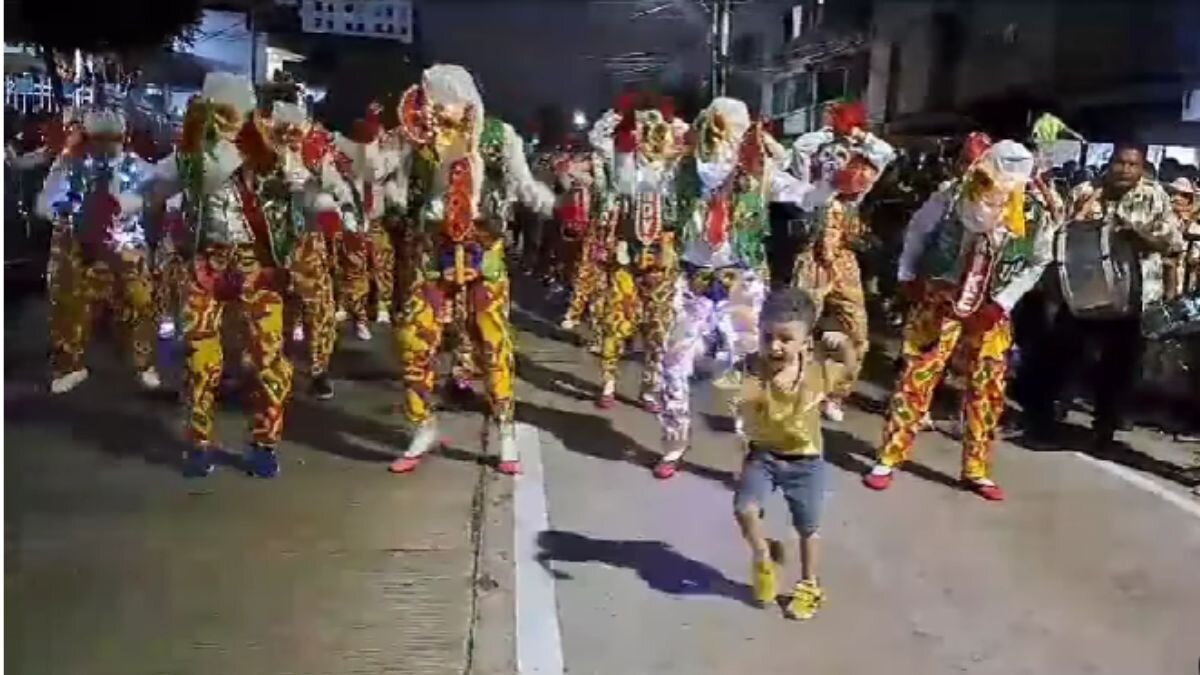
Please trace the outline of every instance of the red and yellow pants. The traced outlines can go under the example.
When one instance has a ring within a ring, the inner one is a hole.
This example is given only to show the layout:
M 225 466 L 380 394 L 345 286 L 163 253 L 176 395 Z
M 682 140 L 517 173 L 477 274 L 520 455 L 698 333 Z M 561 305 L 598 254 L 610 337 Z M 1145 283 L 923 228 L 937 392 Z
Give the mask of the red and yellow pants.
M 152 367 L 156 332 L 154 317 L 153 286 L 147 252 L 143 249 L 125 249 L 118 252 L 107 252 L 100 259 L 85 261 L 79 244 L 68 235 L 62 235 L 56 248 L 51 288 L 50 343 L 52 376 L 56 378 L 84 368 L 84 356 L 98 308 L 107 304 L 122 326 L 135 369 L 139 372 Z
M 379 222 L 371 224 L 369 234 L 371 245 L 371 267 L 372 279 L 376 288 L 377 305 L 380 312 L 391 315 L 395 310 L 396 269 L 397 263 L 395 246 L 392 234 Z
M 189 271 L 189 282 L 184 310 L 184 337 L 187 350 L 185 400 L 188 413 L 188 433 L 193 442 L 206 445 L 212 441 L 216 394 L 223 368 L 222 323 L 226 307 L 239 310 L 245 320 L 246 338 L 244 348 L 254 366 L 253 418 L 251 434 L 255 443 L 274 445 L 281 440 L 285 405 L 291 392 L 293 367 L 284 354 L 284 311 L 283 280 L 280 270 L 262 265 L 251 246 L 211 247 L 197 254 Z
M 340 263 L 339 267 L 340 279 L 339 287 L 340 297 L 340 305 L 347 313 L 353 323 L 367 323 L 373 318 L 368 313 L 367 305 L 371 281 L 371 239 L 367 234 L 343 232 L 339 248 Z
M 175 319 L 182 310 L 187 282 L 187 263 L 178 252 L 160 244 L 160 248 L 157 252 L 154 269 L 154 302 L 156 317 L 160 319 L 168 318 Z
M 831 401 L 842 402 L 852 393 L 869 346 L 868 321 L 861 272 L 857 259 L 851 250 L 843 248 L 820 258 L 809 252 L 800 255 L 797 260 L 793 283 L 814 293 L 820 319 L 834 321 L 839 330 L 848 336 L 858 357 L 845 378 L 828 396 Z
M 896 467 L 908 459 L 921 421 L 928 410 L 936 387 L 956 349 L 961 347 L 968 364 L 968 384 L 963 403 L 963 434 L 962 477 L 969 480 L 989 478 L 992 448 L 1001 416 L 1005 408 L 1005 390 L 1006 354 L 1012 343 L 1011 321 L 1006 317 L 989 326 L 958 318 L 951 310 L 953 299 L 950 293 L 939 291 L 930 294 L 914 309 L 906 326 L 903 344 L 905 364 L 890 405 L 878 461 L 885 466 Z
M 480 278 L 462 285 L 438 279 L 425 280 L 408 299 L 396 336 L 405 385 L 405 391 L 402 410 L 409 424 L 416 428 L 431 418 L 436 361 L 447 324 L 453 322 L 455 303 L 459 294 L 467 312 L 465 331 L 474 347 L 473 352 L 482 366 L 491 413 L 495 421 L 503 423 L 511 422 L 513 418 L 513 386 L 514 360 L 512 338 L 509 323 L 509 282 L 506 276 L 495 280 Z
M 309 349 L 311 374 L 317 376 L 327 373 L 336 342 L 337 332 L 334 297 L 332 260 L 325 236 L 321 231 L 309 231 L 302 236 L 294 252 L 290 272 L 293 292 L 299 301 L 300 317 L 303 323 Z
M 586 256 L 581 258 L 573 280 L 571 297 L 565 319 L 574 323 L 579 321 L 586 313 L 589 320 L 589 326 L 594 340 L 599 340 L 602 321 L 605 314 L 604 303 L 607 298 L 606 285 L 607 279 L 601 263 Z
M 642 380 L 642 395 L 654 395 L 658 393 L 661 380 L 661 369 L 666 340 L 672 321 L 672 303 L 676 278 L 674 270 L 666 267 L 635 267 L 620 265 L 611 270 L 608 280 L 602 331 L 601 358 L 601 381 L 607 386 L 616 381 L 618 364 L 626 342 L 637 332 L 641 331 L 645 350 Z

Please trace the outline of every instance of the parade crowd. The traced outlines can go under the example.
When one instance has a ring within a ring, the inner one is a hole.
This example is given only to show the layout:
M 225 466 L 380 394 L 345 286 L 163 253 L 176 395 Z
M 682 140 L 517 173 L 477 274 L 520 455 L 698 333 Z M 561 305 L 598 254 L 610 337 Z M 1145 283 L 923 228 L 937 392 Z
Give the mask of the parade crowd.
M 26 165 L 51 164 L 35 212 L 53 224 L 49 271 L 50 392 L 63 396 L 89 378 L 85 354 L 101 307 L 122 323 L 135 378 L 148 391 L 164 386 L 155 359 L 155 340 L 180 337 L 187 348 L 181 397 L 189 447 L 182 469 L 190 477 L 208 476 L 215 464 L 214 409 L 223 377 L 236 370 L 252 389 L 246 469 L 257 478 L 275 478 L 295 366 L 307 372 L 308 394 L 323 401 L 335 396 L 329 367 L 343 334 L 367 341 L 381 328 L 393 336 L 403 387 L 397 411 L 410 435 L 388 470 L 409 474 L 438 443 L 438 362 L 450 351 L 450 388 L 464 390 L 481 381 L 486 395 L 485 446 L 504 475 L 522 471 L 514 421 L 514 335 L 509 319 L 513 223 L 550 223 L 552 237 L 517 226 L 534 266 L 569 293 L 561 328 L 582 333 L 599 362 L 598 409 L 615 405 L 618 365 L 634 337 L 641 338 L 639 404 L 661 423 L 661 458 L 652 470 L 658 479 L 672 479 L 691 443 L 691 395 L 698 367 L 709 369 L 747 452 L 734 497 L 734 513 L 751 552 L 754 597 L 765 604 L 775 600 L 779 553 L 764 533 L 761 510 L 771 491 L 783 491 L 799 541 L 801 575 L 786 611 L 793 618 L 811 618 L 824 602 L 816 565 L 825 478 L 821 426 L 842 420 L 871 341 L 860 244 L 878 240 L 889 251 L 869 272 L 895 297 L 904 326 L 901 360 L 874 466 L 862 478 L 868 489 L 887 490 L 912 452 L 936 390 L 951 369 L 963 373 L 961 487 L 991 502 L 1006 498 L 992 473 L 992 454 L 1007 401 L 1014 343 L 1023 344 L 1016 398 L 1032 439 L 1054 444 L 1069 370 L 1085 343 L 1097 342 L 1103 356 L 1094 387 L 1096 445 L 1115 443 L 1152 316 L 1155 336 L 1187 333 L 1199 324 L 1200 240 L 1194 184 L 1181 170 L 1164 185 L 1147 175 L 1146 148 L 1119 142 L 1105 171 L 1079 181 L 1052 170 L 1043 151 L 1053 138 L 993 139 L 976 132 L 963 139 L 951 165 L 889 229 L 872 222 L 885 211 L 867 198 L 882 176 L 895 174 L 896 149 L 870 131 L 860 103 L 831 105 L 826 126 L 783 146 L 737 99 L 716 98 L 691 121 L 679 119 L 669 101 L 650 95 L 624 94 L 577 143 L 541 152 L 531 161 L 514 127 L 488 115 L 471 74 L 456 65 L 435 65 L 402 95 L 394 112 L 373 104 L 345 134 L 324 129 L 293 97 L 264 97 L 243 77 L 215 72 L 188 106 L 179 139 L 155 162 L 130 147 L 124 115 L 111 109 L 70 110 L 45 146 L 18 159 Z M 284 349 L 289 340 L 305 344 L 305 358 L 294 365 Z

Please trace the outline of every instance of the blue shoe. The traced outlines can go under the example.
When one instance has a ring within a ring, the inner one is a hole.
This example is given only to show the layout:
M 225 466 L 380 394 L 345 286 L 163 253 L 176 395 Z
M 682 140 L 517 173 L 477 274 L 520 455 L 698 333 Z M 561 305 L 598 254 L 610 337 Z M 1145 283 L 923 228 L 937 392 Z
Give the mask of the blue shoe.
M 189 478 L 201 478 L 206 477 L 213 472 L 215 464 L 215 457 L 212 450 L 204 448 L 198 448 L 187 451 L 184 459 L 183 472 L 184 477 Z
M 246 468 L 249 474 L 259 478 L 268 479 L 276 477 L 280 470 L 277 454 L 273 448 L 256 444 L 251 446 L 245 457 Z

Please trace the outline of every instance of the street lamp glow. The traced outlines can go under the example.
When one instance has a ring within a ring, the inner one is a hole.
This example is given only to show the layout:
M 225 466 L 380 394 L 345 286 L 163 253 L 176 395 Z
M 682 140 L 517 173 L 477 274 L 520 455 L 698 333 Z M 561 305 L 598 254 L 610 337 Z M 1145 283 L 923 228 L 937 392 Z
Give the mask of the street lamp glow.
M 572 120 L 574 125 L 577 129 L 581 129 L 585 127 L 587 123 L 587 118 L 585 113 L 580 110 L 574 111 Z

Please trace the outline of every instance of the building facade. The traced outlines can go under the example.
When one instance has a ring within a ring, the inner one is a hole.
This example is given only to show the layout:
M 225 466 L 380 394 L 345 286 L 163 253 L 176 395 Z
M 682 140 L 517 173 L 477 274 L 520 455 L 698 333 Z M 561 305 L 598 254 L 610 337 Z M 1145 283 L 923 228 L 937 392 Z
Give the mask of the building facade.
M 1184 121 L 1186 95 L 1200 86 L 1200 4 L 1194 0 L 1097 0 L 1085 3 L 1062 0 L 1035 2 L 992 2 L 985 0 L 912 0 L 889 2 L 877 0 L 872 17 L 867 100 L 872 116 L 898 133 L 958 132 L 973 126 L 1008 135 L 1024 134 L 1032 118 L 1044 110 L 1055 111 L 1086 136 L 1104 139 L 1131 138 L 1148 143 L 1195 144 L 1200 136 L 1198 123 Z
M 867 38 L 873 4 L 868 0 L 807 0 L 790 4 L 778 24 L 784 42 L 764 68 L 760 94 L 763 117 L 773 121 L 782 136 L 793 136 L 819 128 L 823 123 L 825 107 L 836 101 L 861 99 L 866 91 L 870 75 L 870 44 Z
M 302 30 L 307 33 L 330 34 L 392 40 L 411 45 L 414 38 L 413 6 L 410 0 L 277 0 L 277 4 L 294 7 L 299 15 Z

